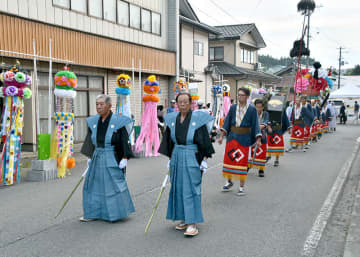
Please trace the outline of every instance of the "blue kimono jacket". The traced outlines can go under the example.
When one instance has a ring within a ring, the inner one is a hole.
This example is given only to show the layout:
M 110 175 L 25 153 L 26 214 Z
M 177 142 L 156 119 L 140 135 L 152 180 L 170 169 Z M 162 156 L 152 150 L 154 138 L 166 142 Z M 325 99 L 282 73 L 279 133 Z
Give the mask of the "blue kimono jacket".
M 183 220 L 187 224 L 192 224 L 204 222 L 201 206 L 201 187 L 202 175 L 199 164 L 203 156 L 210 157 L 214 152 L 206 125 L 213 120 L 213 117 L 204 112 L 195 111 L 189 113 L 185 120 L 180 125 L 180 113 L 175 112 L 167 114 L 164 118 L 167 128 L 160 147 L 159 152 L 171 158 L 170 165 L 170 177 L 171 185 L 168 202 L 168 206 L 166 218 L 172 220 Z M 172 138 L 170 143 L 168 137 Z
M 115 145 L 111 143 L 115 133 L 119 131 L 125 126 L 133 122 L 128 116 L 112 114 L 105 133 L 105 137 L 102 136 L 100 142 L 97 138 L 99 134 L 98 129 L 100 116 L 97 115 L 87 118 L 87 124 L 90 131 L 92 145 L 95 147 L 93 151 L 91 161 L 85 179 L 83 190 L 83 202 L 84 218 L 89 219 L 100 219 L 110 221 L 115 221 L 126 217 L 135 211 L 125 178 L 123 171 L 119 167 L 116 158 L 116 152 Z M 125 141 L 128 142 L 128 136 L 125 131 Z
M 298 124 L 298 126 L 305 128 L 305 125 L 310 126 L 312 125 L 314 118 L 311 107 L 307 106 L 308 107 L 302 107 L 301 109 L 300 116 L 298 120 L 304 120 L 305 124 Z M 294 109 L 293 110 L 290 119 L 292 123 L 294 117 L 293 113 Z
M 240 127 L 251 127 L 251 133 L 247 134 L 238 134 L 231 131 L 231 126 L 236 126 L 236 114 L 237 104 L 233 104 L 230 108 L 229 112 L 224 122 L 222 129 L 226 131 L 227 135 L 227 142 L 228 142 L 234 139 L 240 144 L 245 147 L 251 146 L 256 142 L 256 138 L 261 135 L 258 119 L 257 111 L 255 107 L 250 104 L 245 115 L 241 122 Z
M 261 130 L 262 137 L 261 139 L 261 143 L 263 144 L 267 144 L 267 131 L 266 127 L 268 126 L 269 120 L 269 113 L 265 111 L 263 111 L 263 121 L 262 119 L 259 123 L 259 127 L 261 125 L 265 125 L 265 129 Z

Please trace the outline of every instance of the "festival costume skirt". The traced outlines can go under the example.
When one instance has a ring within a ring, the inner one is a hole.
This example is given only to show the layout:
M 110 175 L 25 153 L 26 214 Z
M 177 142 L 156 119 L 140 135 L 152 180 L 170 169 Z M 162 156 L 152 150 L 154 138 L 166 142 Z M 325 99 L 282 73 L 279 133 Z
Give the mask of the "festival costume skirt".
M 109 221 L 115 221 L 127 217 L 135 211 L 133 204 L 124 175 L 121 169 L 119 168 L 115 158 L 113 149 L 101 148 L 96 148 L 89 166 L 88 172 L 87 172 L 83 189 L 83 202 L 84 218 L 89 219 L 99 219 Z
M 235 180 L 246 181 L 247 176 L 248 164 L 249 151 L 249 147 L 242 146 L 239 142 L 234 139 L 228 142 L 227 142 L 225 150 L 223 166 L 223 173 L 222 171 L 223 177 L 231 180 Z
M 311 131 L 310 136 L 311 140 L 315 139 L 318 133 L 317 132 L 317 125 L 315 124 L 313 124 L 311 128 Z
M 267 140 L 268 144 L 267 151 L 267 156 L 274 156 L 276 157 L 285 155 L 284 154 L 284 142 L 283 135 L 276 133 L 271 134 L 273 135 L 267 135 Z
M 290 137 L 290 144 L 293 145 L 300 145 L 300 146 L 304 144 L 304 128 L 297 125 L 294 125 L 293 130 L 292 128 L 292 133 Z
M 253 160 L 254 153 L 255 147 L 251 147 L 251 154 L 250 158 L 248 162 L 248 167 L 250 168 L 254 168 L 265 171 L 266 158 L 267 154 L 267 144 L 262 144 L 261 147 L 258 148 L 256 153 L 255 155 L 255 159 Z
M 316 124 L 317 134 L 320 135 L 324 132 L 323 131 L 322 124 Z
M 324 124 L 323 130 L 324 132 L 328 132 L 329 130 L 329 121 L 325 121 L 325 126 Z
M 305 144 L 309 143 L 311 138 L 310 137 L 310 127 L 306 125 L 304 129 L 304 142 Z
M 171 186 L 169 194 L 168 205 L 166 219 L 174 220 L 181 220 L 185 221 L 185 224 L 192 224 L 204 222 L 201 206 L 201 184 L 202 178 L 199 164 L 197 162 L 195 153 L 197 150 L 197 145 L 181 145 L 175 144 L 175 146 L 171 156 L 170 169 L 170 176 Z

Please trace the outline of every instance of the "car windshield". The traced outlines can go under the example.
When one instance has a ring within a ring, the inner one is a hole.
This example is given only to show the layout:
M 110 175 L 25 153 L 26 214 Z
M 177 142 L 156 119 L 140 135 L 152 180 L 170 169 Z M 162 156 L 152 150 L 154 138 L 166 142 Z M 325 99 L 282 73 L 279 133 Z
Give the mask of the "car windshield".
M 334 105 L 339 106 L 341 106 L 343 103 L 343 101 L 333 101 Z

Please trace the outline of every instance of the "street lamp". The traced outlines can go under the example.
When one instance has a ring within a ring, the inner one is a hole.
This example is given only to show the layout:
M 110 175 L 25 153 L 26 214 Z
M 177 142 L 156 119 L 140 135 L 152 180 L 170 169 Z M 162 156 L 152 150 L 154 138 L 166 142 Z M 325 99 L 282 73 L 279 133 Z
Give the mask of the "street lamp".
M 297 6 L 298 12 L 301 12 L 301 14 L 308 17 L 307 32 L 307 47 L 309 50 L 310 26 L 310 17 L 311 15 L 314 11 L 316 7 L 315 1 L 311 0 L 301 0 L 298 4 Z M 306 67 L 308 68 L 309 66 L 309 55 L 307 58 L 307 63 Z

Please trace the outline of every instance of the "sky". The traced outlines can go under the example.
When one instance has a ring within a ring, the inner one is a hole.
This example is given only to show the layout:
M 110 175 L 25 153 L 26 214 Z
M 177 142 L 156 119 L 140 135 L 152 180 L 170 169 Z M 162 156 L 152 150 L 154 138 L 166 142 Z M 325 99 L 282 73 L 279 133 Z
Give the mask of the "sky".
M 303 16 L 297 12 L 297 3 L 301 0 L 208 0 L 188 0 L 201 22 L 214 26 L 219 25 L 241 24 L 248 23 L 255 23 L 259 31 L 263 37 L 267 46 L 259 51 L 259 54 L 268 54 L 278 58 L 282 56 L 289 57 L 290 50 L 293 46 L 293 42 L 301 37 L 301 33 L 303 20 Z M 329 68 L 330 66 L 338 68 L 339 52 L 339 47 L 346 48 L 342 51 L 343 60 L 345 64 L 342 68 L 351 68 L 360 63 L 360 1 L 354 0 L 315 0 L 317 7 L 311 16 L 310 21 L 310 53 L 311 57 L 320 62 L 323 68 Z

